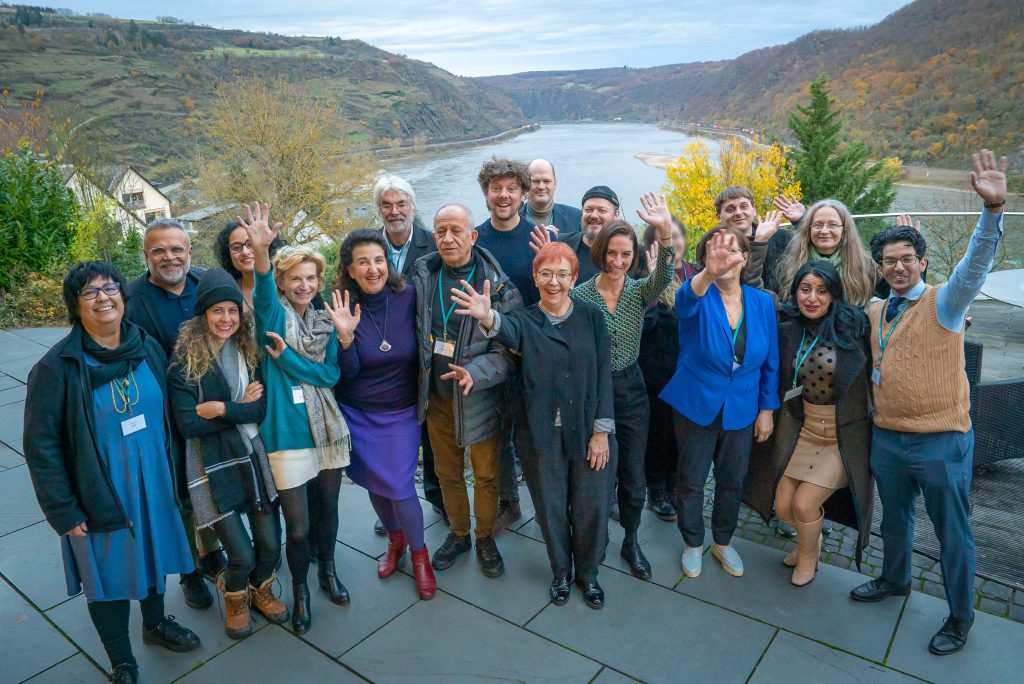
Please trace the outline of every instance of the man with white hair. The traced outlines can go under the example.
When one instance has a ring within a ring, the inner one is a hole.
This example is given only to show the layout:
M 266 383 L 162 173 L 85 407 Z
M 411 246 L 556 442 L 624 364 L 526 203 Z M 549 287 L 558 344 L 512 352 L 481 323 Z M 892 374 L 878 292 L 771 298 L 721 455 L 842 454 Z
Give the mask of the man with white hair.
M 554 199 L 557 181 L 553 164 L 544 159 L 534 159 L 527 167 L 531 182 L 526 201 L 518 212 L 532 224 L 554 226 L 558 229 L 559 235 L 566 235 L 581 231 L 582 215 L 581 210 L 572 206 L 556 203 Z
M 383 226 L 383 233 L 388 245 L 389 256 L 394 270 L 407 277 L 412 273 L 412 266 L 419 257 L 436 251 L 436 246 L 430 232 L 415 224 L 416 199 L 412 187 L 404 178 L 384 172 L 376 182 L 373 189 L 373 202 L 379 213 Z

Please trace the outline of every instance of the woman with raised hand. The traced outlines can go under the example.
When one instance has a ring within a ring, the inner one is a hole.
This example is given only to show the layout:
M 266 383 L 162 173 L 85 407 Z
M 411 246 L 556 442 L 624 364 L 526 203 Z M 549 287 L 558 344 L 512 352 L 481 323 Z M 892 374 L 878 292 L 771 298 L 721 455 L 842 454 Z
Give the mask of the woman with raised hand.
M 755 445 L 744 489 L 744 499 L 768 522 L 774 505 L 776 515 L 796 528 L 797 548 L 782 561 L 793 569 L 791 583 L 800 587 L 812 582 L 819 561 L 823 517 L 859 530 L 856 558 L 858 564 L 870 537 L 874 490 L 870 468 L 871 419 L 870 382 L 870 331 L 866 314 L 845 300 L 842 281 L 836 268 L 825 260 L 808 261 L 797 272 L 788 294 L 790 302 L 781 310 L 778 334 L 781 364 L 778 393 L 782 401 L 771 440 Z
M 338 274 L 330 310 L 341 349 L 337 357 L 342 376 L 335 388 L 335 395 L 352 433 L 351 463 L 346 471 L 350 478 L 368 491 L 371 503 L 388 534 L 387 552 L 378 560 L 378 576 L 383 579 L 396 573 L 409 547 L 416 586 L 421 599 L 428 600 L 436 593 L 436 582 L 424 538 L 423 512 L 413 483 L 419 455 L 421 429 L 417 419 L 418 383 L 418 363 L 415 318 L 416 293 L 392 267 L 385 239 L 380 230 L 360 229 L 346 235 L 339 252 Z
M 573 575 L 587 605 L 597 610 L 604 606 L 604 593 L 597 581 L 598 568 L 605 555 L 610 490 L 615 471 L 615 454 L 609 436 L 615 430 L 611 365 L 610 341 L 600 308 L 568 297 L 578 274 L 578 261 L 572 249 L 564 243 L 549 243 L 540 248 L 533 262 L 533 277 L 540 294 L 539 303 L 501 315 L 491 308 L 490 285 L 486 280 L 480 293 L 463 280 L 464 290 L 452 289 L 452 300 L 462 307 L 457 312 L 477 319 L 484 334 L 522 355 L 520 381 L 523 399 L 517 419 L 516 445 L 546 545 L 553 576 L 548 595 L 557 606 L 567 603 Z
M 142 642 L 180 652 L 194 651 L 201 645 L 197 636 L 164 613 L 165 575 L 189 573 L 195 568 L 178 510 L 176 466 L 169 437 L 170 419 L 166 404 L 166 360 L 161 344 L 124 319 L 126 283 L 118 270 L 106 261 L 76 263 L 64 278 L 63 293 L 72 331 L 52 348 L 30 371 L 24 417 L 25 457 L 41 509 L 60 538 L 68 596 L 85 593 L 89 615 L 113 667 L 112 681 L 125 684 L 137 682 L 138 670 L 129 635 L 129 601 L 138 600 L 142 611 Z
M 328 592 L 332 602 L 344 606 L 350 602 L 349 592 L 337 577 L 334 559 L 338 522 L 337 516 L 342 470 L 349 464 L 350 432 L 332 391 L 340 376 L 337 360 L 338 348 L 333 320 L 328 312 L 316 309 L 310 304 L 323 285 L 324 257 L 308 246 L 282 247 L 271 262 L 269 250 L 282 225 L 269 223 L 269 206 L 256 204 L 246 208 L 246 219 L 236 219 L 247 229 L 255 257 L 254 307 L 258 343 L 264 343 L 269 357 L 262 366 L 268 410 L 259 430 L 266 446 L 284 516 L 287 537 L 286 554 L 293 585 L 292 625 L 296 633 L 306 633 L 311 626 L 310 596 L 306 579 L 313 549 L 318 557 L 317 571 L 320 587 Z M 315 538 L 310 540 L 310 509 L 306 490 L 312 488 L 318 514 Z
M 741 576 L 744 570 L 741 558 L 730 542 L 736 527 L 752 440 L 765 441 L 773 431 L 773 410 L 778 407 L 778 347 L 775 302 L 770 294 L 741 283 L 751 250 L 747 238 L 739 228 L 719 226 L 705 233 L 695 252 L 702 270 L 683 284 L 676 295 L 675 311 L 679 318 L 680 354 L 675 374 L 659 396 L 675 410 L 674 425 L 679 445 L 675 499 L 679 525 L 685 544 L 681 567 L 691 579 L 700 575 L 705 534 L 703 514 L 704 487 L 713 461 L 715 477 L 714 506 L 712 516 L 712 553 L 729 575 Z
M 237 221 L 229 221 L 214 239 L 213 251 L 222 269 L 229 273 L 236 283 L 242 293 L 245 311 L 253 312 L 253 293 L 255 286 L 255 255 L 247 230 Z M 269 247 L 271 259 L 280 248 L 284 246 L 284 242 L 278 236 Z
M 197 285 L 194 317 L 181 326 L 168 376 L 170 400 L 179 432 L 186 441 L 185 465 L 186 479 L 198 529 L 212 527 L 227 550 L 228 566 L 216 580 L 225 602 L 225 632 L 235 640 L 251 635 L 250 604 L 273 624 L 288 620 L 288 608 L 275 597 L 272 586 L 280 553 L 280 535 L 276 505 L 277 493 L 267 455 L 257 426 L 265 417 L 267 404 L 258 369 L 260 353 L 254 337 L 252 313 L 243 313 L 243 294 L 227 272 L 215 267 L 205 272 Z M 251 538 L 242 520 L 243 513 L 248 520 Z

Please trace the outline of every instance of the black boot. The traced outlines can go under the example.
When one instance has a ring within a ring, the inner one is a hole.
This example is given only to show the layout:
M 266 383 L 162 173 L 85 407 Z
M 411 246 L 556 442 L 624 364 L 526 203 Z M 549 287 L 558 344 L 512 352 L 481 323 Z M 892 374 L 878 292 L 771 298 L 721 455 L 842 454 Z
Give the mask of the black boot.
M 127 663 L 123 663 L 115 666 L 110 676 L 110 681 L 114 684 L 137 684 L 138 680 L 139 670 L 137 664 Z
M 310 594 L 307 582 L 304 581 L 300 582 L 293 582 L 293 607 L 291 617 L 293 629 L 296 634 L 304 634 L 309 631 L 311 624 L 311 617 Z
M 621 557 L 626 560 L 630 567 L 631 573 L 638 578 L 645 580 L 650 580 L 652 576 L 651 566 L 643 553 L 637 540 L 635 532 L 629 533 L 627 531 L 620 553 Z
M 337 577 L 336 573 L 334 560 L 321 560 L 317 566 L 317 571 L 320 587 L 329 593 L 330 600 L 337 605 L 346 606 L 350 603 L 350 596 L 348 590 L 340 581 Z

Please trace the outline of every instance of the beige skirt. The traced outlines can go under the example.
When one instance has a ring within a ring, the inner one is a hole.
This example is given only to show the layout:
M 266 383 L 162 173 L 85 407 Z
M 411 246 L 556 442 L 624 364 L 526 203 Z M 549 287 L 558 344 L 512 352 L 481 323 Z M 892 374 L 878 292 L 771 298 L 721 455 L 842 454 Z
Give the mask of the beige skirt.
M 848 480 L 838 447 L 837 440 L 835 416 L 835 405 L 816 405 L 803 401 L 805 419 L 796 446 L 785 471 L 785 476 L 831 489 L 838 489 L 846 486 Z

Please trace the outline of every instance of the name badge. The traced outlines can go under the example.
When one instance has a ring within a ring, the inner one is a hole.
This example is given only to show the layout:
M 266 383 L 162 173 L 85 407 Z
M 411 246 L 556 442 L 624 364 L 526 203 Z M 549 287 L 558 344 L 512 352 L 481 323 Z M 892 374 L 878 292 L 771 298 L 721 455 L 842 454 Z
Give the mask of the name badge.
M 801 396 L 803 391 L 803 386 L 801 385 L 793 388 L 788 391 L 784 394 L 784 400 L 788 401 L 789 400 Z
M 138 415 L 120 422 L 123 436 L 127 436 L 136 432 L 143 430 L 147 427 L 144 415 Z
M 455 349 L 455 343 L 450 341 L 440 340 L 436 340 L 434 344 L 433 351 L 434 353 L 451 359 L 454 355 Z
M 877 366 L 872 368 L 871 379 L 876 386 L 880 386 L 881 377 L 880 370 Z
M 291 387 L 293 404 L 305 404 L 303 391 L 301 386 L 295 386 Z

